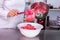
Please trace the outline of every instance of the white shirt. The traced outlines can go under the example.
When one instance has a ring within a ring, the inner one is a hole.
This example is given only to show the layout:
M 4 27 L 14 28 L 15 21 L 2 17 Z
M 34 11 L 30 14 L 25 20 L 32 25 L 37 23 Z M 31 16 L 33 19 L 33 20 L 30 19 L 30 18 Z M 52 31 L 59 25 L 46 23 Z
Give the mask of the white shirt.
M 7 16 L 8 12 L 12 9 L 16 9 L 20 11 L 21 12 L 23 12 L 25 9 L 25 0 L 0 0 L 0 28 L 16 28 L 17 24 L 21 22 L 23 22 L 24 16 L 24 14 L 16 15 L 18 16 L 10 17 L 8 18 Z

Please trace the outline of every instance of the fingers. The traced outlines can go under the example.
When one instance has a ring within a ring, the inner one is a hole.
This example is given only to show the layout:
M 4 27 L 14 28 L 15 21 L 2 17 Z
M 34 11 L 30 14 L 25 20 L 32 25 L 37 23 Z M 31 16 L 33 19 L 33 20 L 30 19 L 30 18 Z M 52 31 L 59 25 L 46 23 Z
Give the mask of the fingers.
M 12 12 L 12 15 L 17 15 L 18 11 L 13 9 L 11 12 Z
M 16 15 L 17 15 L 18 11 L 19 10 L 14 10 L 14 8 L 12 12 Z
M 8 17 L 11 17 L 17 15 L 18 11 L 14 9 L 12 10 L 10 10 L 9 14 L 8 12 Z
M 14 14 L 10 11 L 7 16 L 10 17 L 14 16 L 11 14 Z

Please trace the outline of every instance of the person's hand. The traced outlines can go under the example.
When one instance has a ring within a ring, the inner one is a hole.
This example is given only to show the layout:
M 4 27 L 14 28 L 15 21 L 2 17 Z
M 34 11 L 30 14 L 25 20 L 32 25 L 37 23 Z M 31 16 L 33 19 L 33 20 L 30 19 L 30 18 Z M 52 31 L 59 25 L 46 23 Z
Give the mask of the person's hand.
M 7 16 L 9 17 L 13 17 L 13 16 L 17 15 L 17 14 L 19 11 L 15 9 L 13 9 L 9 11 Z

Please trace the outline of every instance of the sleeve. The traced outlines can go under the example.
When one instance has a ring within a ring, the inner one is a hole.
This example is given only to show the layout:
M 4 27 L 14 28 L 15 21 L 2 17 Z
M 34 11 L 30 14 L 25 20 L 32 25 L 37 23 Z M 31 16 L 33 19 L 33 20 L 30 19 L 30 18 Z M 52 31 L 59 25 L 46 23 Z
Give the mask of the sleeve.
M 4 9 L 4 0 L 2 0 L 0 3 L 0 17 L 5 18 L 7 18 L 7 13 L 8 15 L 9 10 Z

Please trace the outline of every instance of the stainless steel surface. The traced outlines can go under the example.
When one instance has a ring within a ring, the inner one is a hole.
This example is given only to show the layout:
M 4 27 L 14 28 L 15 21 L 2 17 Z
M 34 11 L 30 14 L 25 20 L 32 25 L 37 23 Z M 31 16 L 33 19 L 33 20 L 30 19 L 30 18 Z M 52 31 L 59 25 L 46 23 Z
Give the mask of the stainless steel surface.
M 39 34 L 37 37 L 32 38 L 28 38 L 22 35 L 19 31 L 20 30 L 12 29 L 0 29 L 0 40 L 40 40 Z
M 28 38 L 22 35 L 19 31 L 20 30 L 12 29 L 0 29 L 0 40 L 60 40 L 60 30 L 42 30 L 40 34 L 36 37 L 32 38 Z
M 60 40 L 60 30 L 45 30 L 44 36 L 44 40 Z

